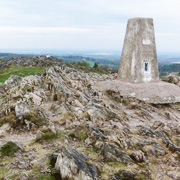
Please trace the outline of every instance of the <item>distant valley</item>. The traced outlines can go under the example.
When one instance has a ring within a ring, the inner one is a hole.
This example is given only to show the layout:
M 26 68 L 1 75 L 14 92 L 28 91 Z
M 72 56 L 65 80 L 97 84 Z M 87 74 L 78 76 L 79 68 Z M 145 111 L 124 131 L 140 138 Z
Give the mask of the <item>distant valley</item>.
M 39 54 L 45 54 L 45 55 L 49 54 L 54 56 L 55 57 L 64 61 L 65 62 L 74 62 L 76 63 L 85 61 L 88 62 L 91 67 L 93 67 L 96 62 L 99 66 L 107 66 L 110 68 L 116 69 L 116 72 L 119 66 L 121 54 L 121 52 L 115 51 L 83 51 L 85 50 L 77 51 L 73 50 L 65 51 L 60 51 L 56 50 L 52 51 L 48 50 L 47 51 L 43 50 L 33 51 L 27 51 L 24 50 L 20 51 L 9 51 L 14 53 L 5 53 L 7 52 L 0 53 L 0 57 L 1 61 L 2 59 L 6 60 L 11 58 L 22 57 L 37 57 L 41 55 Z M 160 54 L 158 57 L 160 76 L 165 76 L 171 73 L 179 75 L 180 69 L 180 55 L 176 53 L 173 56 L 173 53 L 169 54 L 168 53 L 166 54 Z

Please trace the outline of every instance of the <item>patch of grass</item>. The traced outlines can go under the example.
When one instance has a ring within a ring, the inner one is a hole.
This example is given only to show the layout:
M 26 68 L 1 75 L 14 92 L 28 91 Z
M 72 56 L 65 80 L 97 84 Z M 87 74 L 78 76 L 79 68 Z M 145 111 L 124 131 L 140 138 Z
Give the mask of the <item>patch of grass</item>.
M 46 133 L 50 132 L 48 128 L 39 128 L 40 131 L 44 133 Z
M 89 161 L 86 162 L 88 166 L 92 166 L 94 163 L 89 160 Z
M 94 153 L 98 153 L 99 151 L 99 149 L 93 148 L 85 148 L 84 150 L 85 152 Z
M 33 112 L 25 114 L 23 118 L 28 120 L 29 121 L 37 125 L 37 126 L 41 126 L 46 124 L 45 118 L 39 115 L 40 114 L 36 111 L 33 111 Z
M 110 179 L 111 176 L 115 173 L 115 174 L 119 172 L 121 170 L 127 169 L 127 168 L 126 164 L 120 162 L 114 161 L 115 162 L 110 162 L 106 163 L 102 166 L 98 166 L 99 173 L 102 179 Z
M 46 132 L 48 133 L 43 134 L 40 140 L 41 141 L 50 141 L 57 138 L 57 135 L 55 133 L 51 132 Z
M 46 174 L 43 174 L 39 172 L 36 172 L 35 177 L 39 180 L 54 180 L 54 177 L 50 175 Z
M 34 75 L 38 73 L 42 73 L 45 68 L 46 67 L 37 67 L 35 66 L 31 67 L 12 65 L 13 66 L 9 66 L 11 67 L 7 69 L 0 69 L 0 82 L 3 83 L 11 76 L 13 75 L 17 75 L 22 77 L 32 75 Z
M 136 173 L 135 179 L 138 180 L 142 180 L 146 179 L 146 178 L 145 174 L 139 173 L 137 175 Z
M 2 180 L 6 177 L 8 172 L 7 168 L 3 167 L 5 166 L 0 166 L 0 179 Z
M 84 141 L 88 136 L 87 137 L 87 132 L 83 130 L 79 130 L 81 131 L 77 131 L 75 135 L 76 135 L 76 137 L 82 141 Z
M 33 166 L 32 175 L 39 180 L 55 180 L 54 177 L 48 174 L 44 174 L 40 172 L 39 167 L 38 165 L 35 165 Z
M 75 132 L 72 130 L 60 130 L 58 134 L 58 136 L 64 138 L 66 136 L 70 136 Z
M 20 175 L 18 174 L 20 173 L 15 173 L 11 175 L 8 177 L 10 180 L 18 180 Z
M 98 150 L 100 149 L 94 148 L 80 148 L 78 149 L 82 152 L 88 153 L 88 157 L 92 160 L 97 161 L 99 159 L 103 159 L 102 154 L 101 156 L 101 151 Z
M 8 95 L 4 94 L 0 96 L 0 99 L 2 99 L 6 97 Z
M 122 99 L 122 103 L 125 105 L 129 104 L 128 103 L 128 101 L 126 99 Z
M 3 124 L 8 123 L 10 123 L 8 124 L 13 125 L 15 122 L 15 116 L 13 112 L 4 117 L 0 119 L 0 128 Z
M 13 156 L 15 152 L 16 152 L 20 149 L 12 142 L 9 142 L 7 143 L 1 147 L 0 152 L 0 153 L 2 157 L 7 156 Z
M 90 73 L 95 73 L 101 75 L 106 74 L 104 73 L 99 71 L 95 71 L 91 70 L 87 72 Z
M 122 168 L 122 169 L 126 167 L 126 164 L 121 162 L 115 161 L 113 162 L 107 162 L 107 166 L 108 165 L 112 167 L 117 167 L 115 168 L 119 167 L 117 168 Z

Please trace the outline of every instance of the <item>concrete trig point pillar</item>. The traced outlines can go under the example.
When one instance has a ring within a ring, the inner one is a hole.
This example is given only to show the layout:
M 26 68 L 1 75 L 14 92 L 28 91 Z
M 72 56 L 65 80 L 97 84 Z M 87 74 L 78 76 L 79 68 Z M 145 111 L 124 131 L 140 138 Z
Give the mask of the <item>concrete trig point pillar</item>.
M 122 53 L 120 65 L 118 73 L 118 79 L 131 82 L 144 82 L 155 81 L 159 80 L 159 76 L 157 58 L 155 40 L 154 27 L 153 23 L 153 19 L 149 18 L 135 18 L 133 19 L 129 19 L 127 27 L 123 50 Z

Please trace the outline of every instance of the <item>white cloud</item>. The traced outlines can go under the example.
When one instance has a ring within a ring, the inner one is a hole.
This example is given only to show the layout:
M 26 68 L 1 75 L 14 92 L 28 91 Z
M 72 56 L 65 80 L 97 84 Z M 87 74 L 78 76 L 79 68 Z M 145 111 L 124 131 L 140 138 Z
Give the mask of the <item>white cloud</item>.
M 45 47 L 60 48 L 62 43 L 65 48 L 71 47 L 78 48 L 84 47 L 89 48 L 97 48 L 101 47 L 110 48 L 115 48 L 121 50 L 125 33 L 127 20 L 134 17 L 152 17 L 154 20 L 157 43 L 157 48 L 164 51 L 169 50 L 175 50 L 180 51 L 180 42 L 176 39 L 179 39 L 180 25 L 179 19 L 180 19 L 180 0 L 98 0 L 37 0 L 0 0 L 0 47 L 26 47 Z M 49 43 L 45 43 L 48 39 Z

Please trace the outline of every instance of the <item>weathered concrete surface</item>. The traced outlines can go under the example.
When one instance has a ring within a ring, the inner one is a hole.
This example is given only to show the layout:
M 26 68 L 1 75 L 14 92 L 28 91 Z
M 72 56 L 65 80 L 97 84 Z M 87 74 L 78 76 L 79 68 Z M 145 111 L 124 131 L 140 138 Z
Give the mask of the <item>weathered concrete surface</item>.
M 105 91 L 109 90 L 120 93 L 121 96 L 126 97 L 135 97 L 135 98 L 149 103 L 156 104 L 164 104 L 180 102 L 180 87 L 179 87 L 176 85 L 165 82 L 160 81 L 156 82 L 140 83 L 130 83 L 118 80 L 109 80 L 107 81 L 103 81 L 96 84 L 96 87 L 101 90 Z
M 118 79 L 124 80 L 130 82 L 144 82 L 155 81 L 159 80 L 159 76 L 157 60 L 157 59 L 154 30 L 153 19 L 149 18 L 136 18 L 132 19 L 129 19 L 127 27 L 121 59 L 118 75 Z M 147 66 L 146 68 L 144 67 Z

